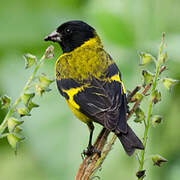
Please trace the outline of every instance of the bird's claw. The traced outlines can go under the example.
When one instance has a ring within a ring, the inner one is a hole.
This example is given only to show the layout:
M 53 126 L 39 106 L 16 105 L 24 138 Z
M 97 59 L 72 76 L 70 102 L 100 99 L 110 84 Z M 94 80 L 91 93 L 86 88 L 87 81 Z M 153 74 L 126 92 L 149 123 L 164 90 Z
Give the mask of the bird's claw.
M 97 150 L 94 146 L 90 146 L 85 150 L 84 150 L 82 154 L 85 156 L 90 156 L 94 154 L 95 153 L 97 153 L 98 156 L 101 157 L 101 151 Z

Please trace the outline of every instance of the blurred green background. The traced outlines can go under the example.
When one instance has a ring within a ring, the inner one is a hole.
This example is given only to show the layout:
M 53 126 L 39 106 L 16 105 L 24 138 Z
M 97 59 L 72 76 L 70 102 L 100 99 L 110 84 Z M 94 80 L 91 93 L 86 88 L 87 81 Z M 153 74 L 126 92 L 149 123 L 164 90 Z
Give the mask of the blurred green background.
M 104 44 L 106 49 L 116 61 L 123 75 L 123 80 L 127 89 L 131 90 L 136 85 L 142 81 L 141 72 L 142 68 L 138 66 L 139 60 L 138 51 L 146 51 L 156 55 L 162 32 L 166 32 L 167 47 L 169 59 L 167 63 L 169 72 L 164 74 L 176 79 L 180 79 L 180 61 L 179 57 L 180 37 L 180 0 L 151 0 L 147 1 L 141 0 L 115 0 L 111 1 L 103 0 L 55 0 L 51 1 L 47 0 L 9 0 L 7 1 L 1 1 L 0 14 L 0 95 L 5 94 L 10 95 L 13 99 L 17 98 L 27 79 L 31 73 L 31 70 L 24 70 L 24 61 L 22 55 L 27 52 L 37 55 L 38 59 L 42 55 L 47 46 L 51 44 L 43 41 L 44 36 L 51 32 L 59 25 L 67 20 L 78 19 L 83 20 L 95 27 L 99 34 Z M 21 144 L 16 157 L 5 139 L 0 141 L 0 179 L 3 180 L 60 180 L 69 180 L 73 179 L 81 161 L 80 154 L 87 144 L 89 133 L 86 126 L 75 118 L 66 105 L 64 99 L 59 95 L 54 82 L 51 92 L 46 94 L 41 98 L 35 100 L 40 104 L 40 108 L 33 110 L 31 118 L 24 118 L 25 122 L 23 126 L 26 138 L 25 142 Z M 155 106 L 154 113 L 158 113 L 164 117 L 163 122 L 160 128 L 151 128 L 149 138 L 147 155 L 155 154 L 159 153 L 170 161 L 166 164 L 164 164 L 161 168 L 153 166 L 151 159 L 146 161 L 145 167 L 147 167 L 147 180 L 177 180 L 180 176 L 180 130 L 179 132 L 180 83 L 170 93 L 162 89 L 162 102 Z M 115 146 L 104 163 L 101 171 L 96 174 L 104 180 L 115 179 L 136 179 L 135 175 L 138 165 L 135 155 L 129 158 L 124 152 L 119 142 L 116 142 Z M 47 62 L 41 70 L 53 77 L 55 60 L 61 53 L 60 48 L 55 44 L 55 58 Z M 134 123 L 132 118 L 129 122 L 131 126 L 137 132 L 138 136 L 142 138 L 143 134 L 143 125 Z M 0 122 L 5 115 L 5 111 L 0 110 Z M 145 100 L 144 106 L 147 105 L 148 100 Z M 96 133 L 101 129 L 97 126 Z

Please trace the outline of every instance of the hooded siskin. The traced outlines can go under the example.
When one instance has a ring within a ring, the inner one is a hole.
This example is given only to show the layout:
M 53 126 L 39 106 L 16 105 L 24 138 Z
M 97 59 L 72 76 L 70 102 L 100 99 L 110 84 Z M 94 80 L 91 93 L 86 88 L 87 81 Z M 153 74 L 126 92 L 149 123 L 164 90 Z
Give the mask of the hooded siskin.
M 110 131 L 114 132 L 120 140 L 124 149 L 128 155 L 132 155 L 135 149 L 144 149 L 143 144 L 128 125 L 126 118 L 127 109 L 126 92 L 121 79 L 121 73 L 111 57 L 104 49 L 100 39 L 94 28 L 93 28 L 84 22 L 80 21 L 70 21 L 61 25 L 44 40 L 49 41 L 58 42 L 64 52 L 57 60 L 55 68 L 55 75 L 58 89 L 62 96 L 64 96 L 68 105 L 74 114 L 82 121 L 88 125 L 90 132 L 90 136 L 87 154 L 88 155 L 92 154 L 93 147 L 91 141 L 94 127 L 93 122 L 98 123 Z

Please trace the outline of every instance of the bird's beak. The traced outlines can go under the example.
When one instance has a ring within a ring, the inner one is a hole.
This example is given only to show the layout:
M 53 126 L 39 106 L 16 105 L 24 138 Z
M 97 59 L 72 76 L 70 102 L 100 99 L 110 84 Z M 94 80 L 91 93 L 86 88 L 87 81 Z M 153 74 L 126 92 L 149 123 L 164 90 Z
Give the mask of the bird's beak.
M 54 31 L 44 38 L 45 41 L 50 41 L 57 42 L 61 42 L 61 39 L 62 35 L 58 32 L 56 30 Z

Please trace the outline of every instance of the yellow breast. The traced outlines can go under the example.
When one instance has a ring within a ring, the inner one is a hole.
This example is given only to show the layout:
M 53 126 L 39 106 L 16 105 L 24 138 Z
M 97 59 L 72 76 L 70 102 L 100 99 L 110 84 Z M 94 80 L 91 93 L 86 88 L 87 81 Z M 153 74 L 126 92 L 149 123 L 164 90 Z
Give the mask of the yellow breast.
M 112 63 L 112 62 L 108 56 L 108 55 L 103 49 L 103 47 L 97 35 L 95 38 L 92 38 L 86 42 L 81 46 L 69 53 L 65 53 L 59 57 L 56 63 L 55 71 L 55 75 L 57 80 L 64 78 L 67 79 L 67 78 L 71 78 L 75 80 L 82 81 L 90 78 L 91 74 L 92 75 L 97 78 L 101 76 L 108 66 L 108 65 Z

